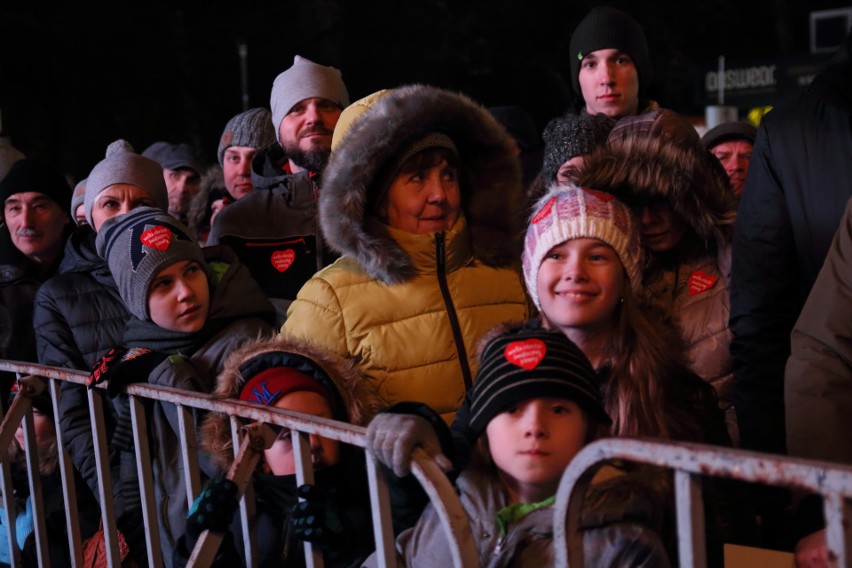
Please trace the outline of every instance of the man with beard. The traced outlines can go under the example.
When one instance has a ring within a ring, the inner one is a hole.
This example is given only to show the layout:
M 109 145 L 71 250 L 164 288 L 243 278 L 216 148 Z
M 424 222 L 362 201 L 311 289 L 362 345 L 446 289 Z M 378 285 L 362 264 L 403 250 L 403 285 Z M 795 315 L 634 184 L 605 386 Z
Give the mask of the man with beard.
M 208 239 L 208 245 L 225 244 L 233 248 L 275 306 L 282 321 L 287 308 L 303 284 L 317 271 L 333 261 L 337 257 L 324 247 L 316 207 L 321 175 L 330 155 L 332 135 L 342 109 L 350 103 L 348 93 L 339 69 L 320 65 L 296 55 L 292 66 L 277 77 L 273 83 L 270 101 L 272 124 L 277 134 L 277 142 L 258 152 L 252 163 L 252 182 L 256 190 L 229 206 L 216 217 Z
M 42 283 L 55 274 L 62 259 L 65 240 L 72 227 L 67 209 L 72 193 L 62 174 L 47 165 L 30 159 L 21 159 L 13 164 L 0 184 L 0 200 L 3 223 L 0 227 L 0 312 L 5 312 L 0 321 L 6 320 L 11 328 L 7 338 L 0 347 L 0 358 L 37 362 L 33 323 L 33 308 L 35 294 Z M 0 372 L 0 395 L 4 401 L 15 377 Z

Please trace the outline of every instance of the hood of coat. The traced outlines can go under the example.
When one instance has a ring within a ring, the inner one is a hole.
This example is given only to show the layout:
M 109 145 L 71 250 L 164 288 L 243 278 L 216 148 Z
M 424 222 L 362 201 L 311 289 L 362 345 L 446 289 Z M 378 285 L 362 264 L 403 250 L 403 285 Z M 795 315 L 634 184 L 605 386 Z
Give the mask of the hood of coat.
M 578 180 L 579 186 L 611 193 L 626 202 L 662 198 L 668 200 L 675 211 L 706 245 L 713 243 L 720 247 L 727 245 L 732 239 L 736 214 L 736 202 L 729 187 L 725 173 L 715 158 L 702 145 L 686 141 L 679 143 L 673 139 L 659 136 L 637 134 L 626 136 L 588 157 Z
M 66 242 L 64 255 L 59 268 L 59 273 L 83 272 L 92 273 L 99 280 L 98 275 L 106 275 L 109 282 L 113 282 L 112 287 L 116 287 L 111 276 L 106 262 L 97 254 L 96 245 L 96 234 L 88 224 L 77 227 Z
M 274 366 L 290 366 L 315 378 L 328 389 L 337 395 L 346 416 L 335 416 L 356 425 L 365 426 L 378 412 L 382 406 L 377 395 L 359 375 L 353 362 L 325 353 L 297 338 L 280 336 L 272 339 L 260 339 L 246 344 L 229 355 L 217 380 L 213 395 L 217 399 L 238 399 L 247 380 L 240 368 L 250 361 L 265 357 L 275 361 Z M 220 466 L 229 467 L 233 459 L 230 424 L 228 415 L 211 412 L 203 421 L 202 430 L 203 444 Z
M 252 162 L 251 171 L 252 183 L 256 190 L 271 190 L 280 187 L 289 188 L 289 178 L 296 176 L 310 176 L 309 172 L 305 171 L 296 174 L 292 174 L 281 168 L 289 161 L 283 149 L 278 143 L 274 142 L 257 152 Z
M 402 148 L 429 133 L 440 132 L 450 137 L 457 147 L 461 165 L 461 209 L 470 229 L 472 252 L 478 260 L 490 266 L 505 267 L 517 264 L 520 257 L 521 197 L 521 171 L 512 140 L 503 128 L 486 109 L 465 96 L 433 87 L 414 85 L 399 88 L 377 98 L 354 120 L 340 145 L 335 148 L 323 176 L 319 200 L 320 221 L 326 241 L 333 249 L 356 260 L 370 276 L 388 284 L 404 282 L 414 276 L 416 271 L 409 256 L 378 222 L 369 223 L 368 203 L 376 201 L 384 172 Z

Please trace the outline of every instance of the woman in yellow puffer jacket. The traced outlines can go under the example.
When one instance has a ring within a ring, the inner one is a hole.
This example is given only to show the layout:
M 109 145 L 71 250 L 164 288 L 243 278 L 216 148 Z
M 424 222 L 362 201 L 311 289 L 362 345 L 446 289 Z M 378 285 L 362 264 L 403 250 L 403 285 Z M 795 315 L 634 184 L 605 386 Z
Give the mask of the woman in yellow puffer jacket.
M 363 378 L 370 381 L 386 405 L 411 400 L 429 405 L 450 422 L 476 374 L 475 345 L 482 334 L 501 322 L 524 320 L 530 314 L 518 268 L 521 183 L 519 165 L 510 137 L 487 110 L 464 96 L 428 86 L 409 86 L 368 96 L 345 110 L 340 131 L 336 131 L 332 155 L 322 180 L 318 207 L 325 240 L 343 256 L 307 282 L 291 306 L 281 334 L 300 337 L 325 350 L 354 360 Z

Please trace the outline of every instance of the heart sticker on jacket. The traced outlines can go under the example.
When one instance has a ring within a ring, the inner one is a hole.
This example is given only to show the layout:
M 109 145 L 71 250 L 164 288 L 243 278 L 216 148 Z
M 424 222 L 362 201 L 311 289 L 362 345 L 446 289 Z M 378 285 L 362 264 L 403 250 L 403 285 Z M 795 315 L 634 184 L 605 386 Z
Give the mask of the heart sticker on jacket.
M 711 288 L 716 282 L 718 278 L 716 276 L 707 274 L 702 271 L 696 271 L 689 277 L 689 292 L 691 296 L 693 296 L 703 292 Z
M 543 360 L 547 349 L 545 343 L 538 339 L 530 339 L 522 341 L 518 341 L 508 344 L 504 350 L 504 355 L 507 361 L 519 367 L 529 371 L 537 367 L 539 363 Z
M 169 248 L 173 235 L 170 229 L 166 226 L 158 225 L 143 232 L 140 237 L 141 242 L 147 247 L 162 251 L 166 250 Z
M 287 250 L 273 252 L 271 256 L 271 261 L 274 268 L 280 272 L 284 272 L 292 265 L 296 255 L 292 249 L 285 249 Z

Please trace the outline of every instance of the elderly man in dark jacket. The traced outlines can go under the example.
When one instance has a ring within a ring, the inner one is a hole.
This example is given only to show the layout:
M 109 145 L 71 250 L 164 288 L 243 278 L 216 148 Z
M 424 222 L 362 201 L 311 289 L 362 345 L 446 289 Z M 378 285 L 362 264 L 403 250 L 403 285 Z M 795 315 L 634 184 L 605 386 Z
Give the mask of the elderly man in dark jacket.
M 0 201 L 3 205 L 3 224 L 0 230 L 0 305 L 11 324 L 11 332 L 0 348 L 0 357 L 36 362 L 35 341 L 32 321 L 34 297 L 41 284 L 55 273 L 62 258 L 64 241 L 72 226 L 66 209 L 71 197 L 71 190 L 60 173 L 49 166 L 30 159 L 23 159 L 14 163 L 0 185 Z M 7 375 L 2 380 L 2 390 L 7 392 L 12 379 Z

